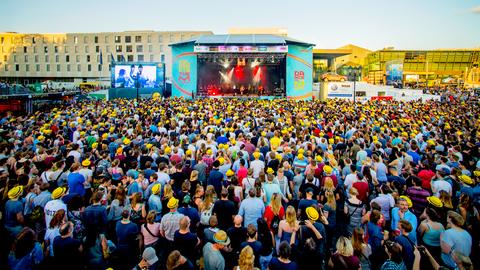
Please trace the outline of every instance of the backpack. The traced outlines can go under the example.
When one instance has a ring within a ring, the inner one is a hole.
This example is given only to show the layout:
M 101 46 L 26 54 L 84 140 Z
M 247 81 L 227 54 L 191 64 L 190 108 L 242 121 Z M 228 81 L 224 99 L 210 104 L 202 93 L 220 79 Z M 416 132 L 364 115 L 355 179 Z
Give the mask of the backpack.
M 276 236 L 278 233 L 279 226 L 280 220 L 279 216 L 278 215 L 274 215 L 274 216 L 271 223 L 271 228 L 273 231 Z
M 209 225 L 209 221 L 212 214 L 213 207 L 213 203 L 212 203 L 209 208 L 204 210 L 201 212 L 200 221 L 201 224 L 204 225 L 208 226 Z

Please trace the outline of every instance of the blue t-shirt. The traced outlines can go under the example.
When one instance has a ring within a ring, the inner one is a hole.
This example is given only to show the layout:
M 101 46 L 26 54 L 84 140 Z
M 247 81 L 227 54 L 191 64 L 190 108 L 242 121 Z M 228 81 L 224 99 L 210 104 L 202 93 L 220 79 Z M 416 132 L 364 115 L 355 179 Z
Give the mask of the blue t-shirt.
M 465 256 L 470 256 L 472 244 L 472 238 L 468 232 L 464 230 L 448 229 L 442 235 L 441 241 L 450 246 L 452 251 L 458 252 Z M 441 256 L 444 263 L 453 269 L 456 265 L 451 255 L 452 252 L 449 254 L 442 253 Z
M 19 213 L 23 213 L 24 206 L 22 202 L 18 200 L 8 200 L 5 205 L 5 226 L 13 227 L 22 225 L 17 221 L 17 214 Z
M 256 228 L 257 226 L 257 220 L 258 218 L 262 218 L 264 213 L 265 208 L 264 204 L 262 200 L 258 198 L 247 198 L 241 202 L 240 208 L 238 214 L 243 217 L 244 221 L 244 227 L 246 227 L 250 224 L 253 224 Z
M 392 216 L 391 223 L 391 229 L 393 230 L 397 230 L 398 222 L 399 224 L 400 218 L 398 212 L 400 211 L 398 207 L 394 207 L 391 212 Z M 412 232 L 415 232 L 416 232 L 417 228 L 417 219 L 415 215 L 411 212 L 408 210 L 404 215 L 404 219 L 408 221 L 409 221 L 412 226 Z M 416 242 L 416 234 L 414 233 L 410 233 L 409 237 L 415 244 Z
M 134 194 L 142 191 L 139 184 L 136 181 L 132 183 L 128 186 L 127 195 L 130 196 Z
M 284 263 L 280 261 L 277 257 L 273 257 L 268 266 L 268 269 L 271 270 L 297 270 L 298 268 L 297 264 L 295 262 L 291 261 L 288 263 Z
M 72 194 L 79 194 L 80 196 L 84 196 L 85 192 L 85 189 L 83 184 L 85 181 L 85 180 L 84 176 L 77 172 L 73 173 L 69 173 L 67 182 L 68 180 L 69 193 Z
M 136 238 L 138 233 L 139 233 L 137 225 L 131 222 L 124 224 L 120 221 L 118 221 L 116 225 L 117 242 L 117 246 L 119 249 L 123 249 L 134 248 L 137 243 L 136 242 Z
M 413 241 L 409 240 L 406 236 L 401 235 L 397 237 L 396 236 L 395 241 L 402 246 L 402 255 L 403 261 L 407 269 L 411 269 L 413 268 L 414 256 L 414 246 Z

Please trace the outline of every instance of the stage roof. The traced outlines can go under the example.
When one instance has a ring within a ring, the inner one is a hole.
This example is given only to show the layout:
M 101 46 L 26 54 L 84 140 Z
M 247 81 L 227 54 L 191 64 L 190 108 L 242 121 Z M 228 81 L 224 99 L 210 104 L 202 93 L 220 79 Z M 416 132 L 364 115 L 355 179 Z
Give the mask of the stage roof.
M 239 35 L 205 35 L 195 38 L 177 43 L 169 44 L 169 46 L 181 45 L 185 44 L 194 43 L 194 45 L 260 45 L 286 45 L 291 44 L 309 46 L 314 46 L 314 44 L 303 42 L 292 38 L 273 35 L 261 34 L 243 34 Z

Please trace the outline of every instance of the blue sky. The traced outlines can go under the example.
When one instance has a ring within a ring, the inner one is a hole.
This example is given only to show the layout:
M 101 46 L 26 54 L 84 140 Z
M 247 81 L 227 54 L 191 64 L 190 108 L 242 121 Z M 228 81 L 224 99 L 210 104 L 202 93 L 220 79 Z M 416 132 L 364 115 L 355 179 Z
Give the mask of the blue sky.
M 149 0 L 0 0 L 0 7 L 3 11 L 0 17 L 0 31 L 32 32 L 41 33 L 76 32 L 95 32 L 137 30 L 210 30 L 217 34 L 223 34 L 233 27 L 278 27 L 287 28 L 291 37 L 314 43 L 321 48 L 334 48 L 350 43 L 375 50 L 390 46 L 400 49 L 467 48 L 480 47 L 480 0 L 346 0 L 340 1 L 274 0 L 202 0 L 177 0 L 173 1 Z

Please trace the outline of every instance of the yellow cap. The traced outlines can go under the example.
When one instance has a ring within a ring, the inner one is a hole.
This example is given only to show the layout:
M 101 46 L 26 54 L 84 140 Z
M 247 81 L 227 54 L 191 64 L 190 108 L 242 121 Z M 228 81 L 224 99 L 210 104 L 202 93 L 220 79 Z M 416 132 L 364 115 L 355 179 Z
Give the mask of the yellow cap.
M 322 156 L 318 155 L 315 157 L 315 160 L 318 162 L 322 162 L 323 160 Z
M 158 195 L 160 192 L 161 188 L 161 184 L 159 183 L 155 184 L 152 187 L 152 193 L 156 195 Z
M 304 158 L 304 156 L 301 152 L 298 156 L 298 159 L 303 160 Z
M 333 138 L 329 138 L 328 140 L 329 144 L 334 144 L 334 139 Z
M 187 149 L 185 153 L 187 156 L 191 156 L 192 152 L 190 149 Z
M 93 144 L 92 142 L 92 149 L 96 149 L 98 146 L 98 142 L 94 142 Z
M 323 167 L 324 172 L 327 174 L 331 174 L 333 170 L 333 168 L 331 166 L 327 165 Z
M 226 160 L 222 157 L 220 157 L 221 158 L 218 158 L 219 163 L 221 164 L 219 165 L 224 165 L 225 161 Z
M 437 197 L 433 196 L 429 196 L 428 198 L 427 196 L 427 201 L 433 206 L 439 208 L 443 207 L 443 202 Z
M 129 145 L 131 142 L 131 140 L 127 138 L 126 137 L 123 141 L 123 142 L 125 145 Z
M 261 155 L 260 152 L 255 152 L 254 151 L 253 156 L 255 159 L 259 159 Z
M 107 139 L 108 137 L 108 133 L 104 133 L 103 135 L 102 133 L 102 139 Z
M 153 145 L 154 144 L 149 144 L 151 143 L 147 144 L 146 145 L 146 149 L 151 149 Z
M 318 220 L 319 216 L 319 214 L 317 210 L 313 207 L 309 206 L 311 207 L 307 207 L 305 211 L 306 211 L 307 216 L 310 220 L 314 221 Z
M 234 175 L 235 174 L 233 170 L 229 169 L 226 173 L 226 176 L 229 177 Z
M 176 208 L 178 205 L 178 199 L 177 199 L 173 197 L 171 197 L 168 202 L 167 205 L 168 208 L 171 209 Z
M 477 171 L 474 171 L 474 176 L 478 177 L 479 175 L 480 177 L 480 171 L 479 170 L 475 170 Z
M 23 192 L 23 186 L 16 186 L 14 187 L 8 191 L 8 195 L 9 199 L 15 199 L 21 196 Z
M 118 154 L 119 155 L 123 153 L 123 148 L 119 147 L 118 149 L 117 147 L 116 154 Z
M 273 174 L 274 172 L 274 170 L 273 169 L 269 167 L 266 172 L 268 173 L 266 174 Z
M 206 152 L 207 155 L 212 155 L 213 152 L 212 149 L 208 149 Z
M 305 151 L 305 149 L 301 148 L 297 151 L 299 155 L 300 154 L 303 154 Z
M 91 161 L 88 159 L 84 159 L 86 160 L 83 160 L 81 164 L 83 165 L 81 166 L 87 167 L 91 165 Z
M 64 195 L 65 195 L 66 191 L 66 188 L 64 187 L 59 187 L 57 188 L 53 191 L 51 195 L 52 199 L 58 199 Z
M 171 149 L 168 145 L 164 150 L 164 151 L 166 154 L 170 154 L 171 153 Z
M 408 196 L 404 195 L 400 196 L 400 198 L 405 199 L 407 202 L 407 204 L 409 208 L 413 206 L 413 204 L 411 200 Z
M 473 179 L 467 175 L 463 174 L 465 175 L 461 175 L 459 178 L 461 181 L 468 185 L 473 185 L 474 183 Z

